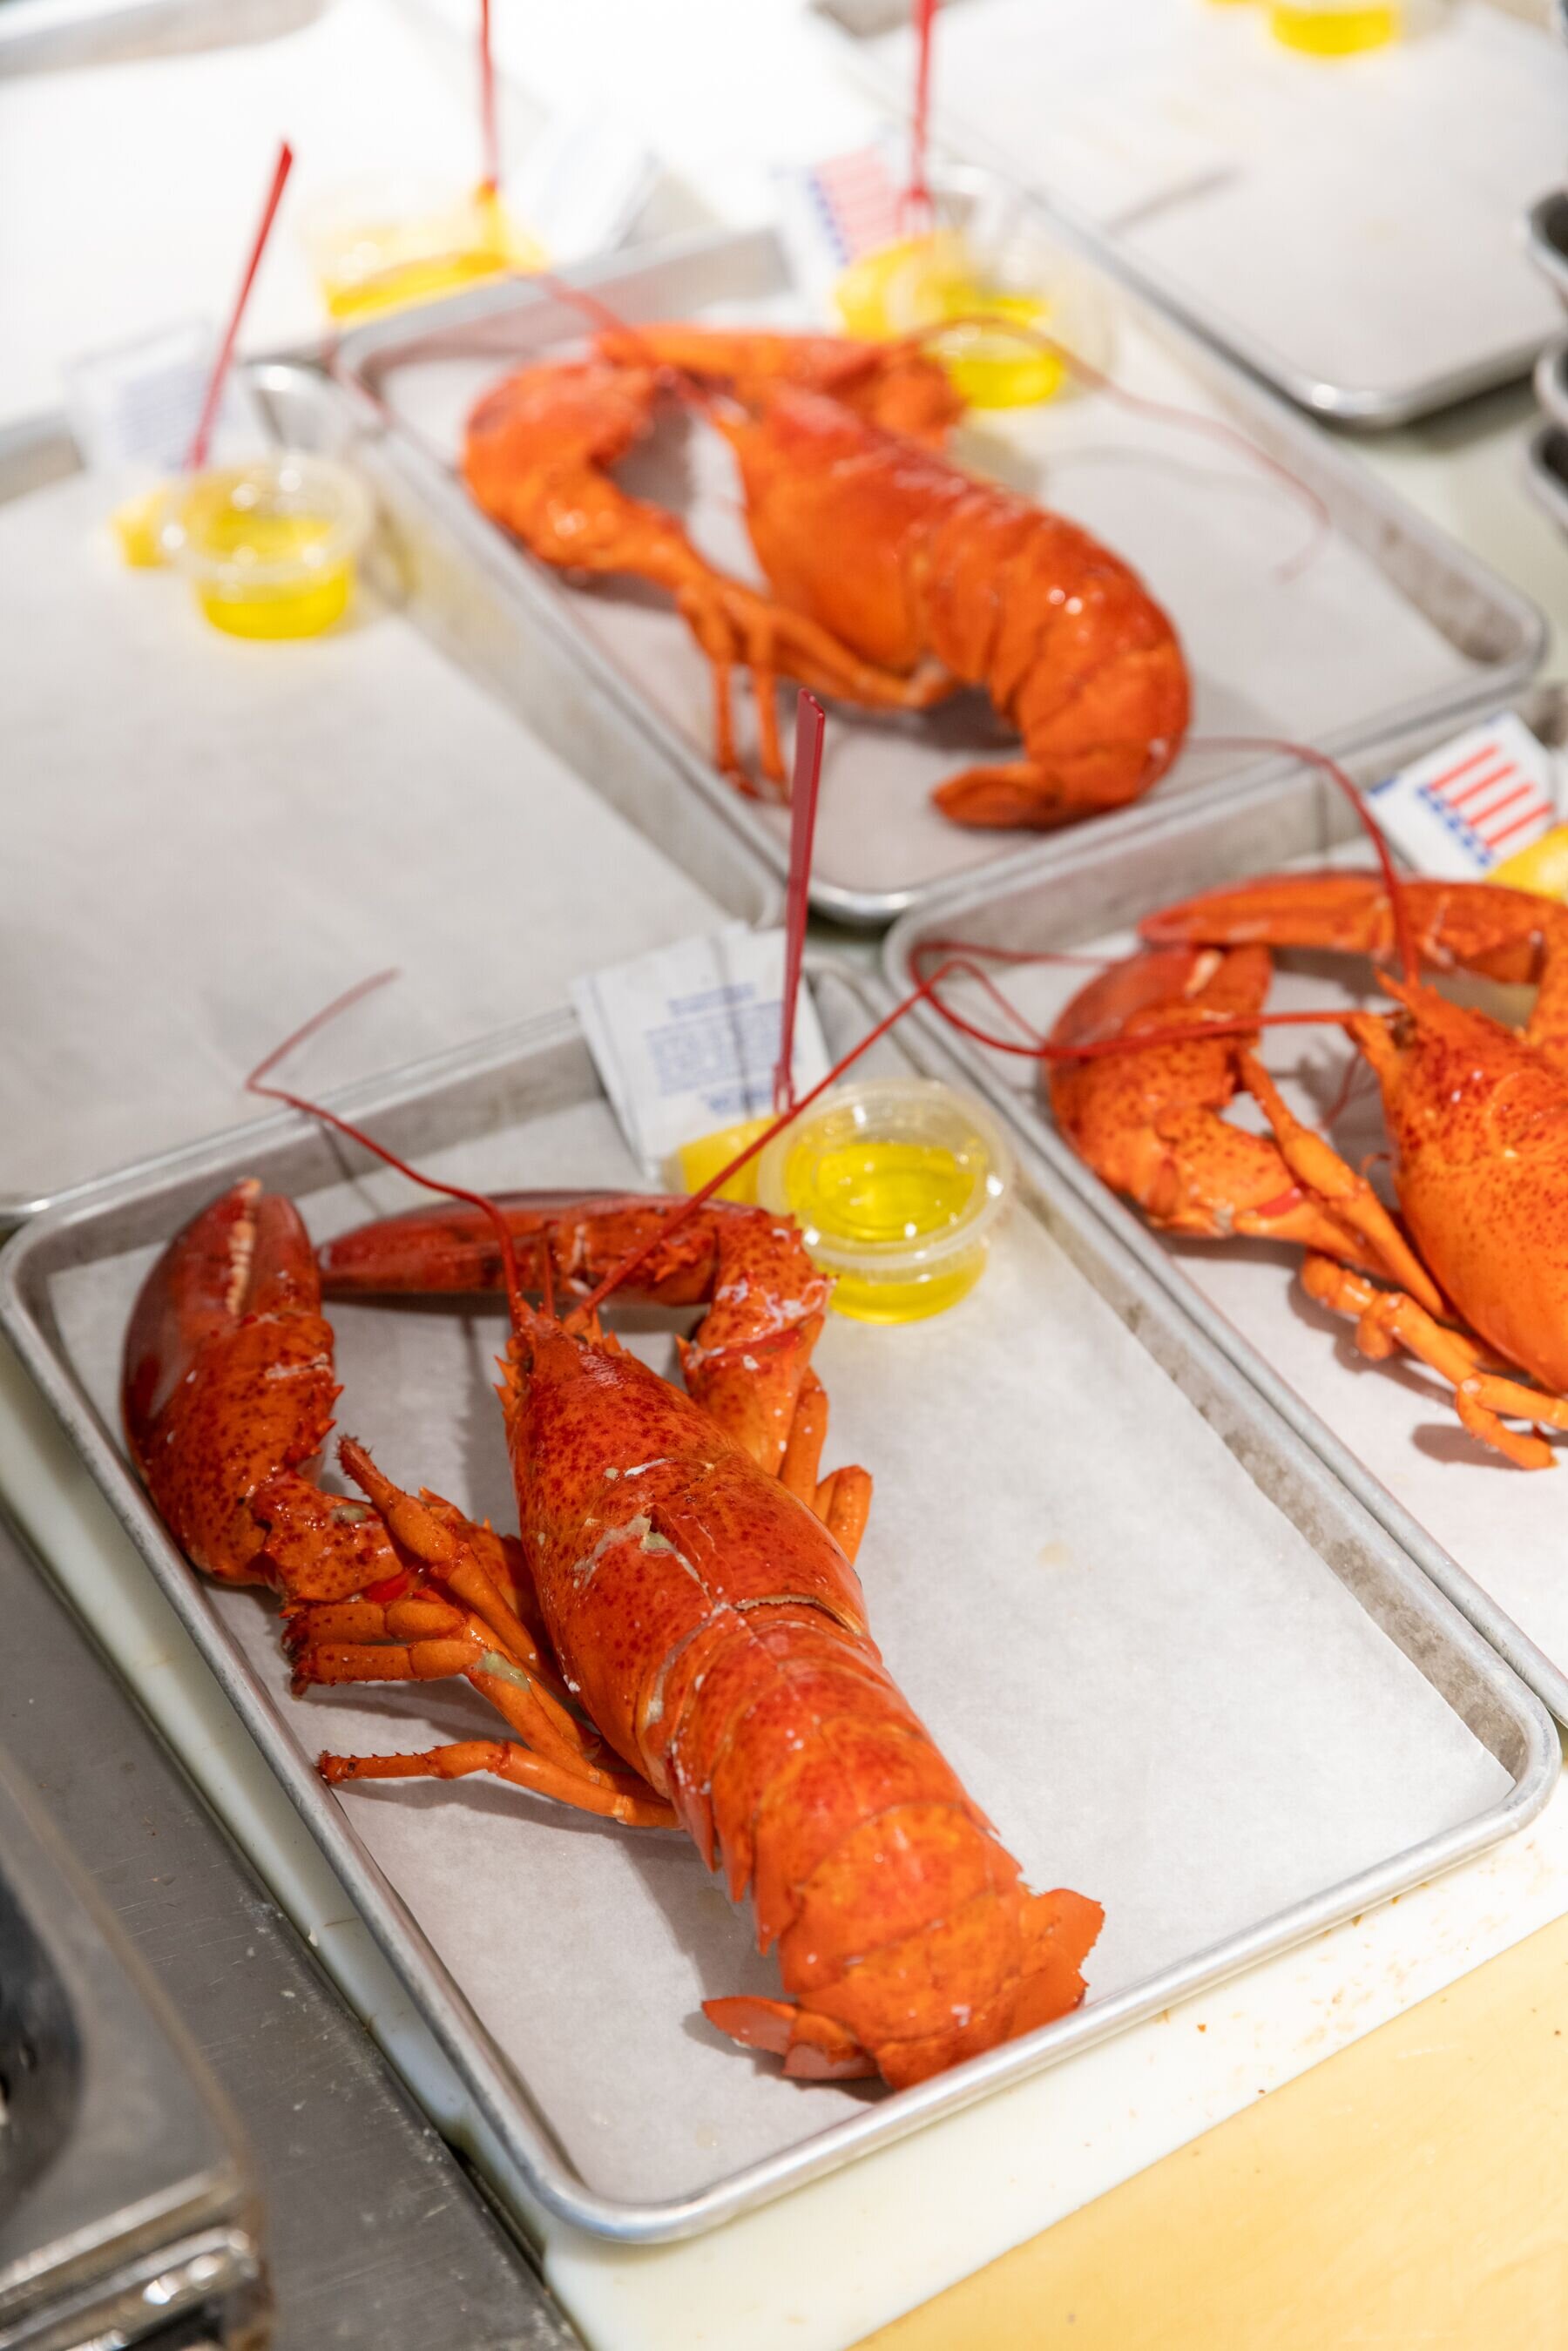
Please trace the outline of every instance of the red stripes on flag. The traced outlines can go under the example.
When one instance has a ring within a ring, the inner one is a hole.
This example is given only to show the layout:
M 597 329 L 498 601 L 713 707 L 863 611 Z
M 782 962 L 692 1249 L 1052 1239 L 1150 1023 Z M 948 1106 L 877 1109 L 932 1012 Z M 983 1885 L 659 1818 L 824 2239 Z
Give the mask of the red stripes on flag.
M 1500 845 L 1524 830 L 1555 815 L 1552 801 L 1531 778 L 1522 776 L 1515 760 L 1500 755 L 1496 744 L 1485 745 L 1422 787 L 1422 793 L 1452 818 L 1458 817 L 1490 856 L 1495 856 Z
M 819 207 L 846 260 L 895 241 L 899 232 L 897 193 L 884 157 L 875 147 L 823 161 L 810 175 Z

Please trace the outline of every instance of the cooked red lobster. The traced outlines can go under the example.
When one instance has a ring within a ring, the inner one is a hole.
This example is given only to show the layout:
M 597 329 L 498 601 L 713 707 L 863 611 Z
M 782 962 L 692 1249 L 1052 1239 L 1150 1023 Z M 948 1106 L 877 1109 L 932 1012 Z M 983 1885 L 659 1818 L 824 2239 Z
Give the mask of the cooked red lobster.
M 1285 1240 L 1304 1247 L 1303 1284 L 1317 1301 L 1354 1318 L 1359 1349 L 1377 1360 L 1403 1346 L 1450 1383 L 1463 1426 L 1522 1468 L 1549 1467 L 1554 1455 L 1545 1437 L 1510 1420 L 1568 1429 L 1568 910 L 1531 893 L 1491 884 L 1410 880 L 1397 883 L 1413 956 L 1409 973 L 1381 980 L 1396 1008 L 1349 1016 L 1347 1032 L 1377 1077 L 1393 1144 L 1400 1217 L 1284 1102 L 1255 1051 L 1276 947 L 1319 948 L 1384 958 L 1396 945 L 1396 910 L 1387 884 L 1375 874 L 1329 871 L 1260 877 L 1158 910 L 1140 925 L 1146 950 L 1090 981 L 1058 1018 L 1051 1044 L 1075 1049 L 1124 1038 L 1129 1050 L 1048 1064 L 1050 1102 L 1062 1132 L 1110 1186 L 1135 1199 L 1157 1227 L 1188 1235 Z M 1523 1032 L 1448 999 L 1415 975 L 1420 963 L 1539 987 Z M 1221 1116 L 1239 1092 L 1253 1096 L 1270 1131 L 1254 1134 Z
M 484 396 L 469 419 L 462 466 L 476 500 L 544 563 L 586 575 L 635 575 L 668 590 L 714 669 L 716 765 L 747 785 L 734 746 L 728 688 L 737 664 L 750 671 L 757 696 L 763 773 L 782 783 L 773 688 L 781 674 L 826 695 L 877 708 L 923 710 L 960 686 L 978 686 L 1023 740 L 1020 758 L 963 770 L 935 791 L 936 807 L 960 824 L 1047 829 L 1127 803 L 1152 787 L 1176 759 L 1189 717 L 1189 678 L 1172 624 L 1131 569 L 1077 526 L 955 465 L 939 446 L 964 405 L 940 368 L 917 351 L 816 336 L 715 331 L 661 324 L 601 331 L 593 359 L 528 366 Z M 661 395 L 693 390 L 738 460 L 751 543 L 773 593 L 767 596 L 714 569 L 673 516 L 619 489 L 609 471 L 652 429 Z
M 852 1557 L 863 1527 L 871 1483 L 854 1468 L 818 1480 L 827 1401 L 810 1363 L 828 1292 L 788 1220 L 714 1202 L 659 1238 L 681 1202 L 522 1196 L 501 1202 L 521 1282 L 583 1295 L 642 1238 L 656 1243 L 638 1270 L 639 1295 L 708 1309 L 684 1356 L 686 1392 L 659 1377 L 578 1311 L 562 1322 L 510 1294 L 513 1327 L 502 1387 L 521 1540 L 474 1526 L 440 1497 L 403 1493 L 350 1440 L 340 1456 L 368 1503 L 326 1494 L 306 1474 L 331 1424 L 332 1343 L 320 1291 L 472 1290 L 507 1284 L 501 1238 L 483 1213 L 450 1208 L 389 1220 L 326 1245 L 318 1263 L 292 1204 L 245 1182 L 193 1217 L 147 1278 L 128 1332 L 124 1396 L 131 1450 L 170 1530 L 197 1564 L 224 1578 L 272 1583 L 290 1604 L 287 1636 L 298 1684 L 464 1677 L 497 1707 L 511 1732 L 403 1755 L 321 1759 L 328 1781 L 486 1772 L 631 1825 L 681 1825 L 754 1908 L 759 1949 L 776 1946 L 787 1998 L 707 2001 L 709 2020 L 804 2078 L 880 2073 L 894 2087 L 913 2083 L 1066 2012 L 1083 1997 L 1082 1964 L 1101 1927 L 1100 1906 L 1067 1890 L 1034 1895 L 901 1695 L 871 1641 Z

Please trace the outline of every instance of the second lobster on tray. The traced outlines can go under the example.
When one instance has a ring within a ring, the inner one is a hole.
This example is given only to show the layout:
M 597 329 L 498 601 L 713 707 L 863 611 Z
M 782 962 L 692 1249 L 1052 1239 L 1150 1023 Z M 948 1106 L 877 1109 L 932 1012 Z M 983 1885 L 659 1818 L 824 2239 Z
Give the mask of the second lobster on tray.
M 574 287 L 502 287 L 362 331 L 344 344 L 341 371 L 377 410 L 363 454 L 411 549 L 413 600 L 548 728 L 570 731 L 578 705 L 611 699 L 637 721 L 640 767 L 585 768 L 633 819 L 674 771 L 716 825 L 744 832 L 783 875 L 789 812 L 777 798 L 776 681 L 804 679 L 831 705 L 811 888 L 817 912 L 862 925 L 883 925 L 956 873 L 995 870 L 1024 851 L 1051 858 L 1082 827 L 1113 834 L 1176 796 L 1228 794 L 1279 766 L 1276 737 L 1343 747 L 1503 694 L 1539 661 L 1539 618 L 1318 434 L 1125 288 L 1094 278 L 1115 333 L 1108 371 L 1035 409 L 964 413 L 944 373 L 920 352 L 799 334 L 810 310 L 778 238 L 770 232 L 703 238 L 580 276 Z

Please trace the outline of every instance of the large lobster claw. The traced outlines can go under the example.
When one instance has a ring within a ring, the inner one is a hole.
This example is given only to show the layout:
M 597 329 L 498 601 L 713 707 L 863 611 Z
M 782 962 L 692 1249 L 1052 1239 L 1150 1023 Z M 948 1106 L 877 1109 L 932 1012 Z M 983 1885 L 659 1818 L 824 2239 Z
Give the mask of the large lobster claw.
M 168 1246 L 142 1285 L 127 1331 L 121 1405 L 131 1453 L 165 1522 L 193 1563 L 225 1582 L 271 1583 L 293 1598 L 336 1598 L 400 1571 L 380 1520 L 362 1503 L 324 1493 L 298 1471 L 321 1452 L 336 1396 L 331 1328 L 322 1316 L 314 1253 L 293 1202 L 245 1177 L 196 1215 Z

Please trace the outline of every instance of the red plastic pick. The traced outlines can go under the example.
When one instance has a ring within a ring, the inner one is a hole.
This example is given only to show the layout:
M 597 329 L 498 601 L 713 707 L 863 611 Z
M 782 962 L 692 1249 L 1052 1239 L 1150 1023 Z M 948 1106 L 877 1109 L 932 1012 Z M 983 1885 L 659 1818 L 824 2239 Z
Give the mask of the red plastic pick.
M 494 64 L 492 48 L 490 0 L 480 0 L 480 89 L 482 162 L 481 195 L 494 195 L 499 188 L 499 167 Z
M 905 211 L 929 224 L 933 207 L 927 179 L 927 159 L 933 27 L 939 0 L 915 0 L 915 78 L 912 114 L 909 179 L 904 200 Z
M 773 1098 L 776 1113 L 794 1106 L 793 1043 L 798 994 L 810 903 L 810 879 L 825 729 L 825 715 L 815 696 L 803 687 L 799 694 L 791 793 L 791 817 L 789 876 L 787 884 L 785 959 L 779 1061 L 774 1073 Z
M 208 448 L 243 317 L 287 177 L 293 163 L 293 152 L 287 140 L 280 142 L 274 175 L 233 311 L 208 383 L 200 419 L 186 458 L 186 471 L 198 472 L 206 463 Z

